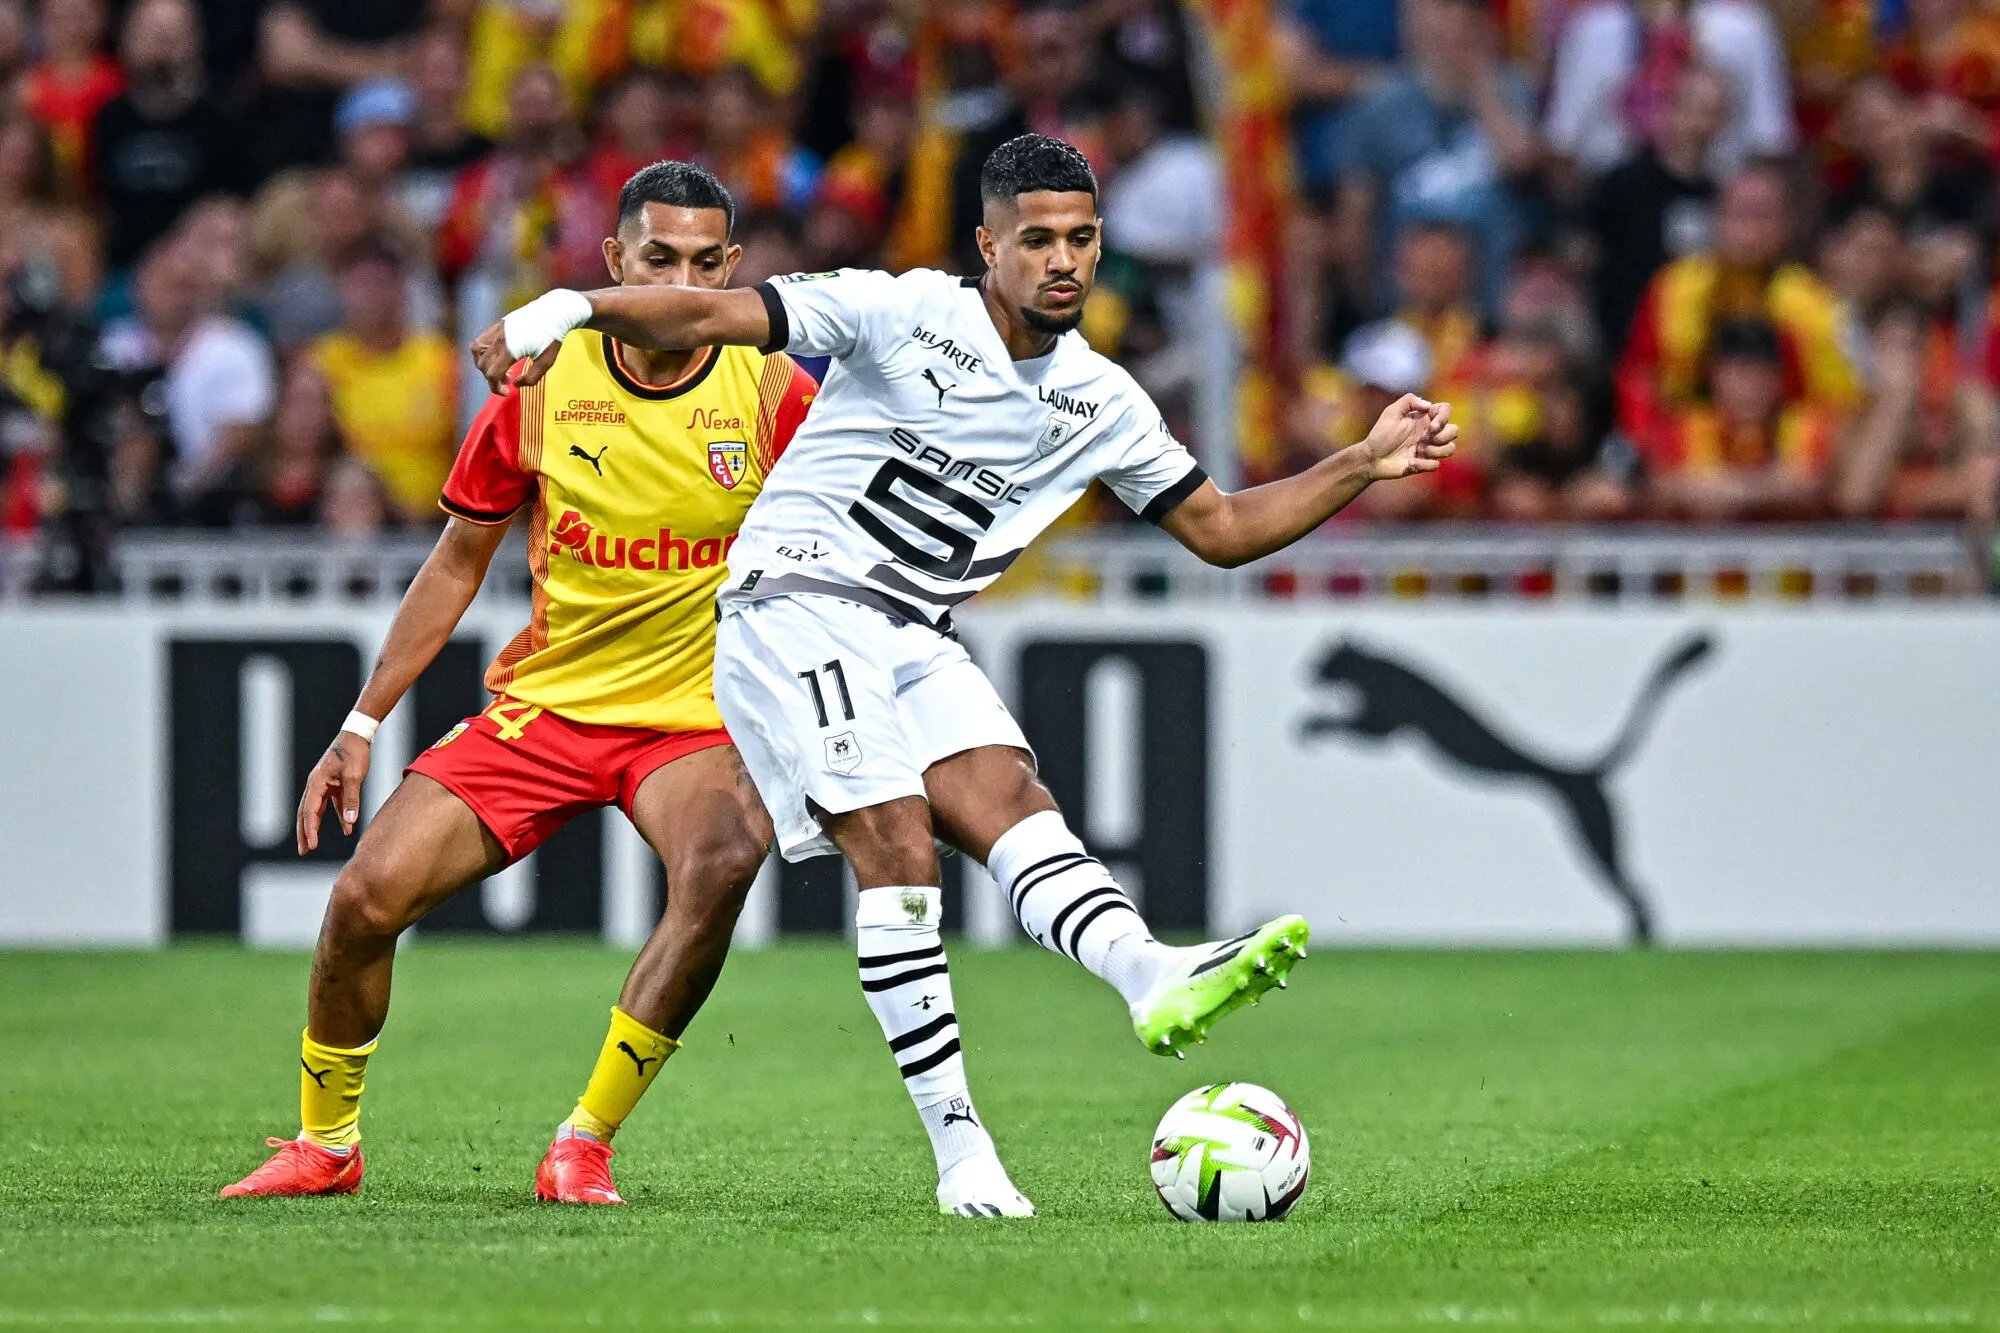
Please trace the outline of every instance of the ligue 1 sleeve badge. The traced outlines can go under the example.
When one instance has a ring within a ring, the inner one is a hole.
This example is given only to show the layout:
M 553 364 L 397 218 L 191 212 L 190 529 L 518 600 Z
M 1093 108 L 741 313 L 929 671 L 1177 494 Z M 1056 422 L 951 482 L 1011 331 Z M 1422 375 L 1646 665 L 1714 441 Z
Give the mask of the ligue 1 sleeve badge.
M 747 443 L 739 441 L 710 442 L 708 449 L 708 465 L 712 478 L 726 490 L 733 490 L 746 474 L 748 453 Z

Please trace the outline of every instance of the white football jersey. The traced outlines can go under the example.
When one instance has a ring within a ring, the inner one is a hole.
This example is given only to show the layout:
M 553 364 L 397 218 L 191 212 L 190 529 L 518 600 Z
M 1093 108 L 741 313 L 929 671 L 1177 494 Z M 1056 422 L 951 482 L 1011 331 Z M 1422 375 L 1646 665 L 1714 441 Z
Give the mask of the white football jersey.
M 759 287 L 770 315 L 773 348 L 834 359 L 801 427 L 751 507 L 729 556 L 730 584 L 723 601 L 799 593 L 831 594 L 877 607 L 900 618 L 941 627 L 954 607 L 990 584 L 1099 477 L 1130 508 L 1155 522 L 1199 487 L 1206 475 L 1127 372 L 1093 350 L 1075 331 L 1061 336 L 1047 355 L 1013 361 L 973 282 L 928 269 L 892 276 L 877 270 L 784 276 Z

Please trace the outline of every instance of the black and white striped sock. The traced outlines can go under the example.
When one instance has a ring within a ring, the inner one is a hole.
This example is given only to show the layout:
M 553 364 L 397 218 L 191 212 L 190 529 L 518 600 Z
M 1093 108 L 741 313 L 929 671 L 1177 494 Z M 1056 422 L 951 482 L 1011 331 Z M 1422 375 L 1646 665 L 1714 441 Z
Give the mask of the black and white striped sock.
M 973 1106 L 965 1073 L 949 972 L 940 933 L 941 893 L 937 887 L 884 887 L 860 891 L 857 912 L 857 949 L 862 987 L 932 1141 L 940 1176 L 964 1160 L 996 1151 Z
M 1154 939 L 1141 916 L 1101 862 L 1089 855 L 1081 841 L 1070 831 L 1059 812 L 1045 810 L 1014 825 L 994 843 L 987 865 L 1025 931 L 1045 948 L 1073 959 L 1116 988 L 1129 1004 L 1140 1001 L 1171 961 L 1174 951 Z

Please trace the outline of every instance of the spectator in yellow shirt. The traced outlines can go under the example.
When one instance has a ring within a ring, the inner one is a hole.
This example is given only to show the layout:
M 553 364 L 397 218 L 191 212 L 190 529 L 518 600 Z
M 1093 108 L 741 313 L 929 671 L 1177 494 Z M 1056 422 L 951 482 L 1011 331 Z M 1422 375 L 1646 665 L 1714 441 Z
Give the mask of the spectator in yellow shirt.
M 436 497 L 453 461 L 456 439 L 457 360 L 453 347 L 440 333 L 410 331 L 405 321 L 406 273 L 401 258 L 384 248 L 367 248 L 348 261 L 339 278 L 344 323 L 312 344 L 308 357 L 327 382 L 336 419 L 352 451 L 376 473 L 395 512 L 407 522 L 430 522 L 434 519 Z

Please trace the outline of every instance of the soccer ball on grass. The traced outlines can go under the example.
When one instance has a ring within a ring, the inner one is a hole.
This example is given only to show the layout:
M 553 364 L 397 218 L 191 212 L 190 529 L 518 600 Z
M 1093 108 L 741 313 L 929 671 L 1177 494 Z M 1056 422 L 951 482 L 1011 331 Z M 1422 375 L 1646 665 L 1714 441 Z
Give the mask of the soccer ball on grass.
M 1168 1109 L 1155 1133 L 1151 1154 L 1151 1176 L 1161 1200 L 1175 1217 L 1184 1221 L 1264 1221 L 1284 1218 L 1303 1194 L 1309 1175 L 1309 1149 L 1306 1134 L 1297 1116 L 1275 1093 L 1254 1084 L 1240 1082 L 1203 1086 L 1183 1096 Z

